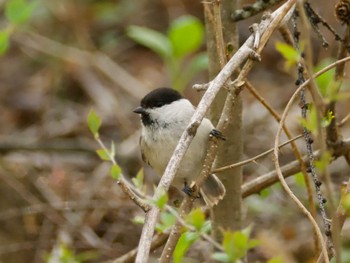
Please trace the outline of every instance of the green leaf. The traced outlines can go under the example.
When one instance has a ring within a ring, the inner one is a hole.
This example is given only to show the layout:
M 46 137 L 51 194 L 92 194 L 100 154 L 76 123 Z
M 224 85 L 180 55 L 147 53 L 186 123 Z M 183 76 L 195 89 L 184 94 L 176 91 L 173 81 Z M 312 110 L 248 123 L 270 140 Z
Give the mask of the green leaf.
M 192 58 L 191 58 L 189 62 L 185 61 L 184 66 L 176 77 L 174 81 L 173 87 L 177 90 L 179 91 L 183 91 L 186 86 L 188 86 L 189 83 L 195 75 L 199 72 L 203 70 L 207 70 L 208 68 L 209 60 L 208 62 L 208 57 L 206 52 L 203 52 L 196 55 Z
M 195 227 L 197 231 L 200 231 L 205 221 L 205 216 L 201 209 L 200 208 L 196 208 L 198 209 L 193 210 L 188 214 L 186 218 L 186 222 L 187 222 Z
M 4 54 L 7 50 L 9 46 L 9 33 L 6 31 L 0 31 L 0 55 Z
M 335 73 L 335 68 L 332 68 L 316 78 L 316 82 L 320 92 L 322 95 L 322 96 L 326 97 L 328 93 L 328 90 L 329 86 L 333 80 L 333 77 Z M 322 69 L 328 65 L 334 62 L 334 60 L 329 58 L 322 60 L 315 68 L 315 72 L 316 72 Z
M 145 217 L 143 216 L 135 216 L 132 220 L 132 221 L 134 224 L 138 224 L 143 225 L 145 222 Z
M 267 263 L 283 263 L 283 261 L 281 257 L 273 257 L 275 258 L 271 258 Z
M 110 157 L 108 153 L 105 149 L 99 149 L 97 150 L 96 151 L 97 155 L 103 160 L 106 161 L 110 161 Z
M 120 176 L 122 171 L 120 166 L 116 164 L 113 164 L 110 171 L 112 178 L 116 180 L 119 180 Z
M 332 154 L 328 151 L 324 151 L 322 155 L 316 162 L 315 160 L 315 165 L 318 170 L 322 172 L 323 171 L 326 169 L 332 160 Z
M 139 189 L 141 189 L 143 185 L 144 181 L 144 173 L 143 169 L 140 169 L 137 174 L 136 177 L 134 177 L 131 179 L 135 186 Z
M 168 31 L 168 37 L 172 45 L 173 49 L 173 53 L 175 57 L 179 58 L 187 55 L 197 50 L 201 45 L 203 41 L 204 33 L 204 26 L 198 18 L 192 16 L 186 15 L 180 17 L 173 22 L 170 27 Z
M 164 59 L 170 58 L 172 55 L 172 48 L 170 43 L 167 37 L 164 35 L 154 30 L 145 27 L 135 26 L 129 26 L 126 32 L 127 36 L 134 40 L 136 42 L 150 49 L 154 52 L 156 53 Z
M 234 240 L 234 232 L 233 232 L 228 231 L 224 233 L 223 244 L 223 248 L 227 255 L 230 260 L 231 261 L 232 261 L 236 258 L 235 255 L 236 250 Z
M 231 262 L 230 259 L 226 253 L 222 252 L 215 252 L 212 256 L 213 259 L 217 261 L 226 263 Z
M 304 176 L 302 172 L 298 172 L 300 173 L 295 174 L 293 177 L 297 186 L 304 187 L 305 187 L 305 180 Z
M 347 215 L 349 215 L 350 211 L 350 193 L 345 194 L 344 196 L 342 196 L 341 200 L 341 204 L 345 211 L 346 211 Z
M 98 137 L 98 132 L 102 122 L 101 121 L 100 117 L 93 111 L 95 110 L 90 110 L 90 111 L 87 118 L 88 126 L 90 130 L 95 137 Z
M 263 189 L 261 192 L 260 190 L 259 196 L 264 199 L 271 195 L 271 190 L 270 188 L 267 188 Z
M 183 258 L 190 247 L 195 241 L 199 239 L 200 236 L 199 233 L 193 232 L 186 232 L 182 234 L 177 244 L 176 245 L 173 255 L 174 259 L 174 263 L 181 263 Z
M 155 199 L 155 204 L 158 208 L 163 209 L 165 206 L 168 200 L 168 197 L 167 192 L 164 191 L 162 194 L 161 193 L 157 199 L 156 201 Z
M 297 63 L 301 58 L 300 52 L 290 45 L 277 41 L 275 44 L 275 46 L 277 50 L 283 56 L 286 61 L 285 66 L 287 70 L 289 70 L 291 66 Z
M 321 123 L 322 127 L 324 127 L 324 128 L 330 125 L 332 121 L 335 117 L 336 116 L 334 116 L 332 111 L 328 110 L 325 117 L 323 117 Z
M 30 18 L 35 7 L 38 2 L 36 1 L 28 2 L 24 0 L 9 0 L 6 2 L 5 11 L 5 15 L 6 17 L 11 23 L 19 25 L 24 23 L 28 21 Z
M 212 226 L 211 221 L 205 221 L 201 229 L 201 233 L 205 233 L 207 234 L 211 232 L 212 228 Z
M 259 242 L 259 241 L 254 239 L 250 240 L 249 237 L 251 230 L 250 226 L 249 228 L 243 229 L 245 230 L 233 232 L 229 231 L 224 232 L 223 247 L 223 248 L 231 262 L 235 262 L 236 260 L 240 259 L 245 256 L 248 250 L 256 246 Z
M 175 224 L 176 220 L 176 216 L 171 213 L 163 211 L 160 215 L 160 222 L 161 223 L 157 224 L 156 229 L 157 231 L 163 233 Z
M 317 112 L 316 107 L 310 105 L 309 110 L 309 115 L 308 113 L 307 119 L 300 119 L 301 125 L 309 131 L 314 134 L 317 135 L 318 129 L 318 123 Z

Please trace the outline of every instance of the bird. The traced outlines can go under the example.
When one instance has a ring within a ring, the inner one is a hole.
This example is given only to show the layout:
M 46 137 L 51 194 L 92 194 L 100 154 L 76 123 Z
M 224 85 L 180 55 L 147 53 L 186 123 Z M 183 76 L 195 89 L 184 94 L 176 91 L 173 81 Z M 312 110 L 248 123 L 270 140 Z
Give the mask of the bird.
M 149 165 L 161 176 L 162 176 L 183 132 L 187 127 L 195 111 L 195 108 L 190 101 L 182 96 L 178 91 L 165 87 L 161 87 L 153 90 L 143 97 L 138 107 L 133 112 L 140 115 L 141 123 L 140 149 L 143 161 Z M 210 134 L 222 137 L 221 133 L 215 129 L 213 125 L 209 119 L 204 118 L 198 128 L 193 140 L 180 164 L 179 168 L 172 183 L 176 188 L 190 194 L 191 186 L 198 176 L 202 168 L 206 155 Z M 226 192 L 224 185 L 215 174 L 210 174 L 205 180 L 199 190 L 200 196 L 204 201 L 207 206 L 212 207 L 222 200 Z

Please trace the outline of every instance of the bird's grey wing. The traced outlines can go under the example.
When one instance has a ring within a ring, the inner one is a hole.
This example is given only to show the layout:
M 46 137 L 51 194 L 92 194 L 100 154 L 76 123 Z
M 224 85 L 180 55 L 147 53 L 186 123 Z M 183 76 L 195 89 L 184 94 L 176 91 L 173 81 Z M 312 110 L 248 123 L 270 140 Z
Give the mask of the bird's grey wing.
M 141 152 L 141 156 L 143 161 L 149 165 L 151 166 L 149 161 L 146 155 L 146 152 L 149 152 L 149 148 L 148 147 L 144 142 L 142 138 L 142 136 L 141 136 L 139 141 Z

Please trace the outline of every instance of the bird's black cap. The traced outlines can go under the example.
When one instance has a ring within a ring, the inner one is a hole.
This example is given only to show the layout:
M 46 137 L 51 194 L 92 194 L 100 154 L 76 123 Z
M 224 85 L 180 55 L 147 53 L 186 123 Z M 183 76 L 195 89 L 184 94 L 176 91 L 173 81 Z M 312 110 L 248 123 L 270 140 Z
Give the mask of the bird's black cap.
M 141 101 L 141 107 L 145 109 L 150 108 L 161 107 L 165 105 L 170 104 L 175 101 L 179 100 L 183 98 L 179 92 L 173 89 L 169 88 L 161 87 L 163 88 L 158 88 L 152 91 L 145 96 Z

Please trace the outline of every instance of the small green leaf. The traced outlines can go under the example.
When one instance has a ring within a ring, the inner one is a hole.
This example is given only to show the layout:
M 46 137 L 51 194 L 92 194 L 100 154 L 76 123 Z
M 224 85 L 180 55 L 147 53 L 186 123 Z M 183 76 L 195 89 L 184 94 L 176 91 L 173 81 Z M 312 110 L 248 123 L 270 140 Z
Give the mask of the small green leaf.
M 88 126 L 90 130 L 95 137 L 98 137 L 98 132 L 102 122 L 101 121 L 100 117 L 93 111 L 95 110 L 90 110 L 90 111 L 88 115 L 87 122 L 88 122 Z
M 304 176 L 302 172 L 298 172 L 300 173 L 295 174 L 293 177 L 297 186 L 304 187 L 305 187 L 305 180 Z
M 267 263 L 283 263 L 283 261 L 281 257 L 273 257 L 275 258 L 271 258 Z
M 225 251 L 227 255 L 230 260 L 231 261 L 232 261 L 236 258 L 239 259 L 236 257 L 235 256 L 235 252 L 236 252 L 234 240 L 234 232 L 233 232 L 228 231 L 224 233 L 223 244 L 224 251 Z
M 318 129 L 318 122 L 317 111 L 316 107 L 312 106 L 310 106 L 309 111 L 309 115 L 308 113 L 307 119 L 300 119 L 301 125 L 309 131 L 315 135 L 317 135 Z
M 322 96 L 326 97 L 328 93 L 328 89 L 330 84 L 333 80 L 333 77 L 335 73 L 335 69 L 333 68 L 325 72 L 316 78 L 316 82 L 320 92 Z M 323 60 L 315 67 L 315 72 L 319 71 L 328 65 L 334 62 L 334 60 L 328 58 Z
M 190 247 L 195 241 L 199 239 L 200 236 L 199 233 L 195 232 L 186 232 L 182 234 L 177 244 L 176 245 L 173 255 L 174 259 L 174 263 L 181 263 L 183 258 Z
M 176 216 L 171 213 L 163 211 L 162 211 L 160 215 L 160 222 L 161 223 L 157 224 L 156 229 L 157 231 L 163 233 L 174 225 L 176 221 Z
M 275 44 L 275 46 L 277 50 L 283 56 L 286 61 L 285 66 L 286 70 L 289 70 L 291 66 L 297 63 L 301 58 L 300 52 L 290 45 L 277 41 Z
M 156 201 L 155 199 L 155 204 L 158 208 L 163 209 L 165 206 L 168 200 L 168 196 L 166 192 L 163 192 L 157 199 Z
M 6 31 L 0 31 L 0 55 L 4 54 L 7 50 L 9 46 L 9 33 Z
M 172 48 L 170 43 L 167 37 L 164 35 L 154 30 L 145 27 L 135 26 L 129 26 L 126 33 L 128 36 L 136 42 L 150 49 L 154 52 L 156 53 L 164 59 L 168 58 L 172 56 Z
M 192 16 L 186 15 L 180 17 L 173 22 L 170 27 L 168 31 L 168 36 L 172 45 L 175 57 L 179 58 L 187 55 L 197 50 L 201 45 L 203 41 L 204 33 L 204 27 L 200 20 Z
M 36 7 L 37 1 L 28 2 L 24 0 L 9 0 L 6 2 L 5 11 L 5 15 L 8 20 L 12 23 L 17 25 L 22 24 L 28 21 L 31 16 L 34 9 Z
M 215 252 L 212 256 L 213 259 L 217 261 L 227 263 L 232 262 L 227 254 L 223 252 Z
M 350 214 L 350 193 L 348 193 L 344 195 L 341 199 L 341 204 L 343 208 L 344 208 L 348 215 Z
M 235 262 L 235 261 L 240 259 L 245 256 L 248 250 L 254 247 L 259 243 L 258 241 L 254 239 L 250 240 L 249 237 L 251 231 L 251 227 L 249 227 L 241 231 L 238 231 L 234 232 L 228 231 L 224 232 L 223 247 L 223 248 L 231 262 Z
M 132 221 L 134 224 L 138 224 L 143 225 L 145 222 L 145 217 L 143 216 L 135 216 L 132 220 Z
M 332 111 L 328 110 L 325 117 L 322 119 L 321 124 L 323 128 L 324 126 L 324 128 L 330 125 L 332 121 L 335 117 L 336 116 L 334 116 Z
M 196 208 L 198 209 L 193 210 L 188 214 L 186 218 L 186 222 L 190 223 L 192 225 L 196 228 L 197 231 L 200 231 L 205 221 L 205 216 L 201 209 L 200 208 Z
M 120 176 L 122 171 L 119 165 L 115 164 L 113 164 L 110 171 L 112 178 L 116 180 L 119 180 Z
M 141 189 L 144 183 L 144 173 L 143 169 L 140 169 L 137 174 L 136 177 L 134 177 L 131 179 L 135 186 L 139 189 Z
M 332 160 L 332 154 L 328 151 L 324 151 L 322 155 L 316 162 L 315 160 L 315 165 L 318 170 L 322 172 L 323 171 L 326 169 L 331 162 Z
M 259 196 L 264 199 L 271 195 L 271 190 L 270 188 L 267 188 L 263 189 L 261 192 L 260 190 Z
M 176 90 L 181 91 L 185 90 L 184 89 L 192 79 L 197 73 L 203 70 L 207 70 L 208 68 L 209 60 L 208 62 L 208 57 L 206 52 L 203 52 L 196 55 L 187 62 L 186 60 L 181 71 L 176 77 L 174 80 L 173 86 Z
M 212 226 L 211 221 L 205 221 L 200 231 L 201 233 L 205 233 L 207 234 L 211 232 L 212 228 Z
M 97 155 L 103 160 L 106 161 L 110 161 L 110 157 L 108 153 L 105 149 L 99 149 L 97 150 L 96 151 Z

